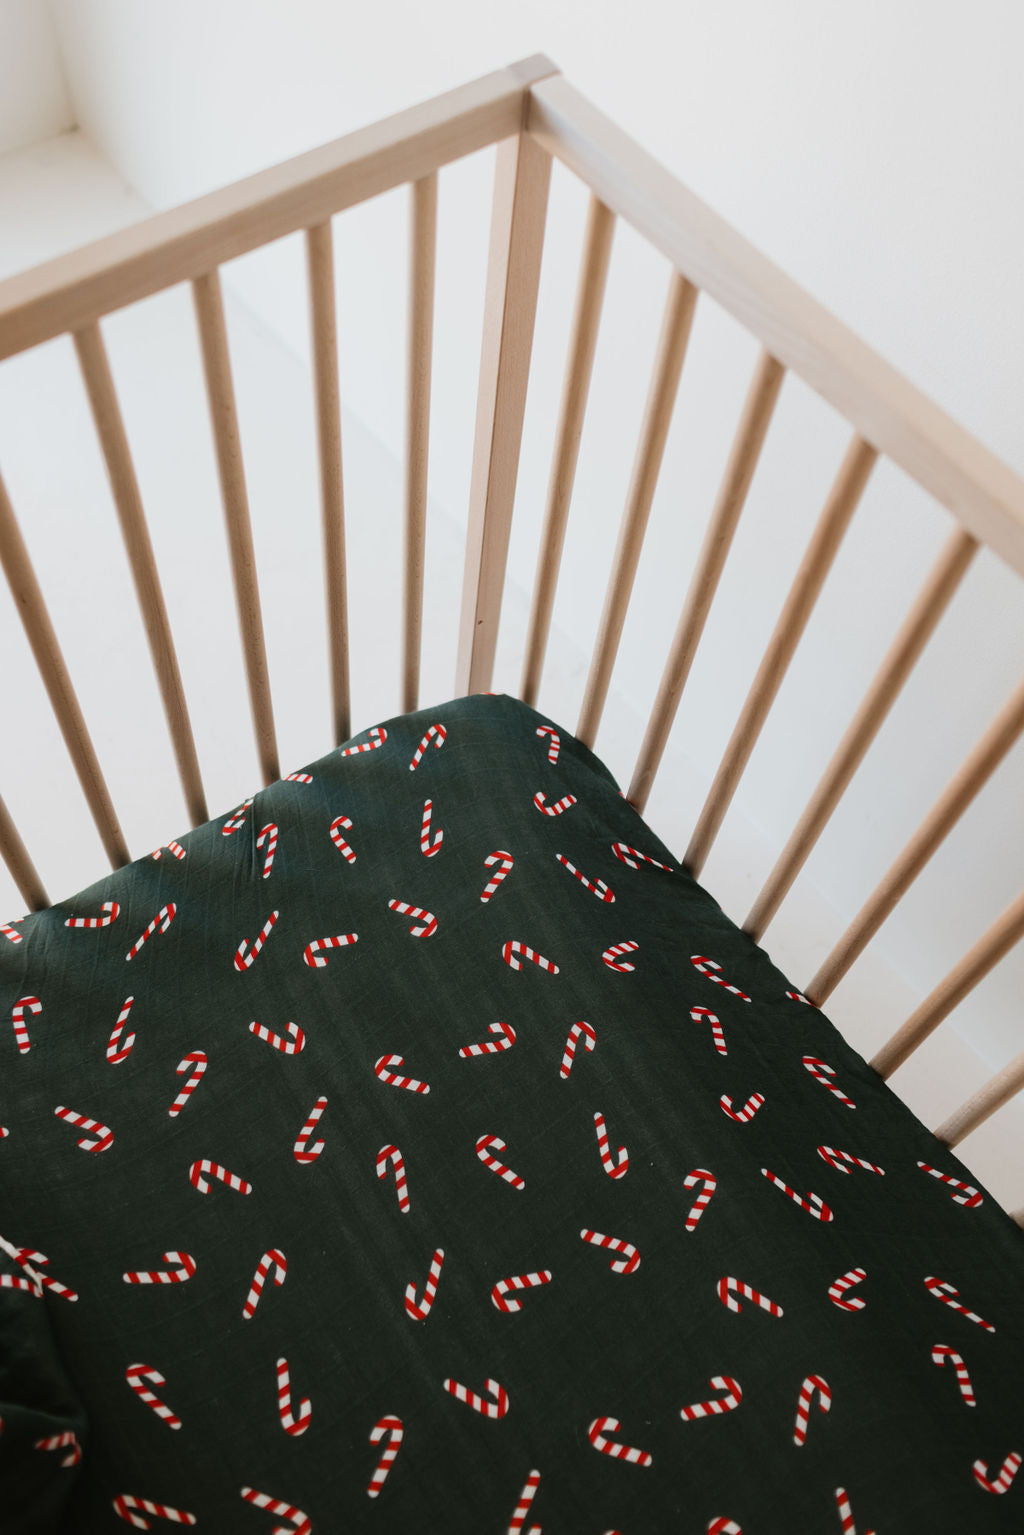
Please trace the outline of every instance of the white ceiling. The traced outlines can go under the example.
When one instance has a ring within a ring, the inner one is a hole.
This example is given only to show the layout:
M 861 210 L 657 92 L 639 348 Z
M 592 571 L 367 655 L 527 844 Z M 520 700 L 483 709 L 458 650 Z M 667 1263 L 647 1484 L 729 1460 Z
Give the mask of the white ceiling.
M 0 154 L 52 137 L 74 126 L 74 116 L 47 0 L 0 0 Z

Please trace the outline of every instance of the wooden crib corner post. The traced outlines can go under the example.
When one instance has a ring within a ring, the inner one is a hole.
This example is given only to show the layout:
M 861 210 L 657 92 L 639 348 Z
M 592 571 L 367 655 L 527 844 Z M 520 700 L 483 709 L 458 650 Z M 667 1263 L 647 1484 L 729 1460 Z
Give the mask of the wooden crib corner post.
M 487 691 L 491 684 L 517 475 L 539 281 L 552 156 L 525 130 L 498 145 L 476 419 L 456 681 L 458 694 Z

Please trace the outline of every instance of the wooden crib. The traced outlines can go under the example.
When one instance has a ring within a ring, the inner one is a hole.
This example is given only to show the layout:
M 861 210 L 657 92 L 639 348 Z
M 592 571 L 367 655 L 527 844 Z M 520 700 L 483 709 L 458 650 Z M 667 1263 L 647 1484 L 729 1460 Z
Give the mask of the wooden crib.
M 332 216 L 404 183 L 412 198 L 401 706 L 417 709 L 420 665 L 438 174 L 442 167 L 487 145 L 498 145 L 456 677 L 459 694 L 490 690 L 508 555 L 553 156 L 581 179 L 591 196 L 520 691 L 527 704 L 539 697 L 616 219 L 628 222 L 670 262 L 673 272 L 625 510 L 579 717 L 577 736 L 592 746 L 611 684 L 699 293 L 705 292 L 744 326 L 762 347 L 667 660 L 650 657 L 662 679 L 627 791 L 641 812 L 650 793 L 771 421 L 786 370 L 800 377 L 848 421 L 852 436 L 682 860 L 695 876 L 702 870 L 877 458 L 887 455 L 953 516 L 957 523 L 743 925 L 758 939 L 787 895 L 981 545 L 1024 576 L 1024 482 L 723 222 L 571 86 L 545 57 L 531 58 L 0 283 L 0 360 L 68 333 L 72 336 L 112 487 L 191 823 L 209 815 L 168 616 L 100 323 L 111 312 L 178 283 L 192 283 L 258 755 L 265 784 L 280 776 L 254 552 L 219 274 L 220 264 L 295 231 L 305 231 L 315 382 L 334 746 L 350 735 L 346 567 L 332 231 Z M 1024 731 L 1023 682 L 1002 708 L 803 991 L 814 1003 L 824 1003 Z M 113 868 L 131 860 L 127 847 L 9 498 L 0 483 L 0 558 L 81 787 Z M 885 1078 L 901 1065 L 1024 934 L 1023 893 L 952 968 L 871 1062 Z M 1024 1086 L 1024 1051 L 935 1130 L 952 1147 Z M 30 910 L 50 904 L 22 836 L 0 800 L 0 850 Z M 32 827 L 29 843 L 54 832 Z

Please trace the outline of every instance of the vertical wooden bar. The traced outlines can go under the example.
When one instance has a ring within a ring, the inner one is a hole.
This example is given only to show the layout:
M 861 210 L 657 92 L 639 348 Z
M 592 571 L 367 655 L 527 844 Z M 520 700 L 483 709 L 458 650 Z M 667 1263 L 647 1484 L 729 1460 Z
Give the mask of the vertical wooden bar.
M 526 132 L 498 145 L 482 341 L 456 681 L 457 693 L 488 691 L 492 676 L 516 483 L 537 299 L 551 165 L 550 155 Z
M 1009 951 L 1024 935 L 1024 892 L 1011 904 L 871 1060 L 869 1064 L 884 1078 L 888 1078 Z
M 4 484 L 0 479 L 0 561 L 66 745 L 111 866 L 117 869 L 130 861 L 128 850 L 46 606 Z
M 856 435 L 852 439 L 783 608 L 720 765 L 683 861 L 695 878 L 699 874 L 723 820 L 855 510 L 877 456 L 876 450 Z
M 438 177 L 435 173 L 411 183 L 410 267 L 405 478 L 405 542 L 403 634 L 402 709 L 407 712 L 417 709 L 421 655 L 424 562 L 435 276 Z
M 237 609 L 247 672 L 247 681 L 261 771 L 266 785 L 280 777 L 252 534 L 219 276 L 216 269 L 193 280 L 192 284 L 230 553 Z
M 329 219 L 306 230 L 306 245 L 317 433 L 331 696 L 332 733 L 336 746 L 350 736 L 349 652 L 348 647 L 345 532 L 335 287 L 332 227 Z
M 29 911 L 39 911 L 49 906 L 49 900 L 38 874 L 1 795 L 0 798 L 0 852 Z
M 1024 682 L 1020 683 L 963 764 L 810 982 L 802 990 L 818 1006 L 825 1001 L 867 945 L 1024 730 Z
M 951 533 L 926 582 L 889 649 L 867 693 L 845 733 L 788 842 L 744 922 L 744 931 L 759 939 L 788 892 L 881 727 L 901 689 L 959 585 L 978 548 L 976 539 L 959 527 Z
M 74 342 L 103 454 L 159 687 L 191 824 L 195 827 L 209 819 L 194 739 L 172 635 L 129 445 L 99 324 L 95 322 L 74 333 Z
M 560 407 L 558 425 L 526 644 L 521 697 L 530 706 L 535 706 L 546 650 L 592 372 L 599 323 L 604 298 L 615 221 L 612 212 L 593 194 L 590 201 L 569 350 L 569 359 Z
M 934 1131 L 936 1137 L 950 1147 L 955 1147 L 995 1112 L 1024 1088 L 1024 1052 L 1022 1052 L 991 1078 Z
M 630 803 L 642 813 L 658 770 L 669 735 L 766 436 L 784 376 L 784 369 L 768 352 L 762 351 L 750 386 L 722 482 L 689 587 L 627 796 Z
M 656 356 L 614 560 L 576 732 L 582 742 L 592 748 L 602 714 L 626 616 L 661 464 L 693 319 L 698 291 L 680 272 L 672 272 Z

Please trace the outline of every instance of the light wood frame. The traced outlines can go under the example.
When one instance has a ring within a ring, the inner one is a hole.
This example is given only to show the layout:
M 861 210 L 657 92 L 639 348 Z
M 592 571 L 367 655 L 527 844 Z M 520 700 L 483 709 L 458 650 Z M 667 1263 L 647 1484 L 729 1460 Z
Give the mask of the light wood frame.
M 402 670 L 403 707 L 418 705 L 439 170 L 492 143 L 497 156 L 456 678 L 461 693 L 491 687 L 528 382 L 552 158 L 558 158 L 589 187 L 591 198 L 522 677 L 521 695 L 532 704 L 540 687 L 616 220 L 625 220 L 670 261 L 663 323 L 619 538 L 577 729 L 585 743 L 595 738 L 613 672 L 698 297 L 706 293 L 756 337 L 761 350 L 627 795 L 639 810 L 650 792 L 787 372 L 796 374 L 847 419 L 852 436 L 682 861 L 697 874 L 714 840 L 877 458 L 890 457 L 952 515 L 957 523 L 748 917 L 745 929 L 758 938 L 771 920 L 839 802 L 980 545 L 987 546 L 1024 577 L 1024 482 L 734 231 L 568 83 L 547 58 L 537 55 L 0 283 L 0 361 L 66 333 L 73 337 L 131 567 L 189 815 L 196 825 L 208 814 L 187 706 L 128 441 L 101 333 L 103 316 L 179 282 L 192 284 L 257 748 L 265 782 L 280 776 L 260 601 L 219 276 L 221 263 L 295 231 L 305 234 L 319 456 L 330 667 L 332 741 L 345 740 L 350 727 L 344 512 L 332 230 L 333 215 L 403 183 L 411 195 Z M 815 1004 L 829 995 L 1024 730 L 1023 680 L 804 991 Z M 0 559 L 81 786 L 113 867 L 128 862 L 128 850 L 8 495 L 0 480 Z M 1024 894 L 981 937 L 874 1059 L 876 1069 L 888 1076 L 1024 934 Z M 953 1146 L 1024 1085 L 1022 1054 L 937 1129 L 938 1139 Z M 43 909 L 48 898 L 19 832 L 0 799 L 0 850 L 29 909 Z

